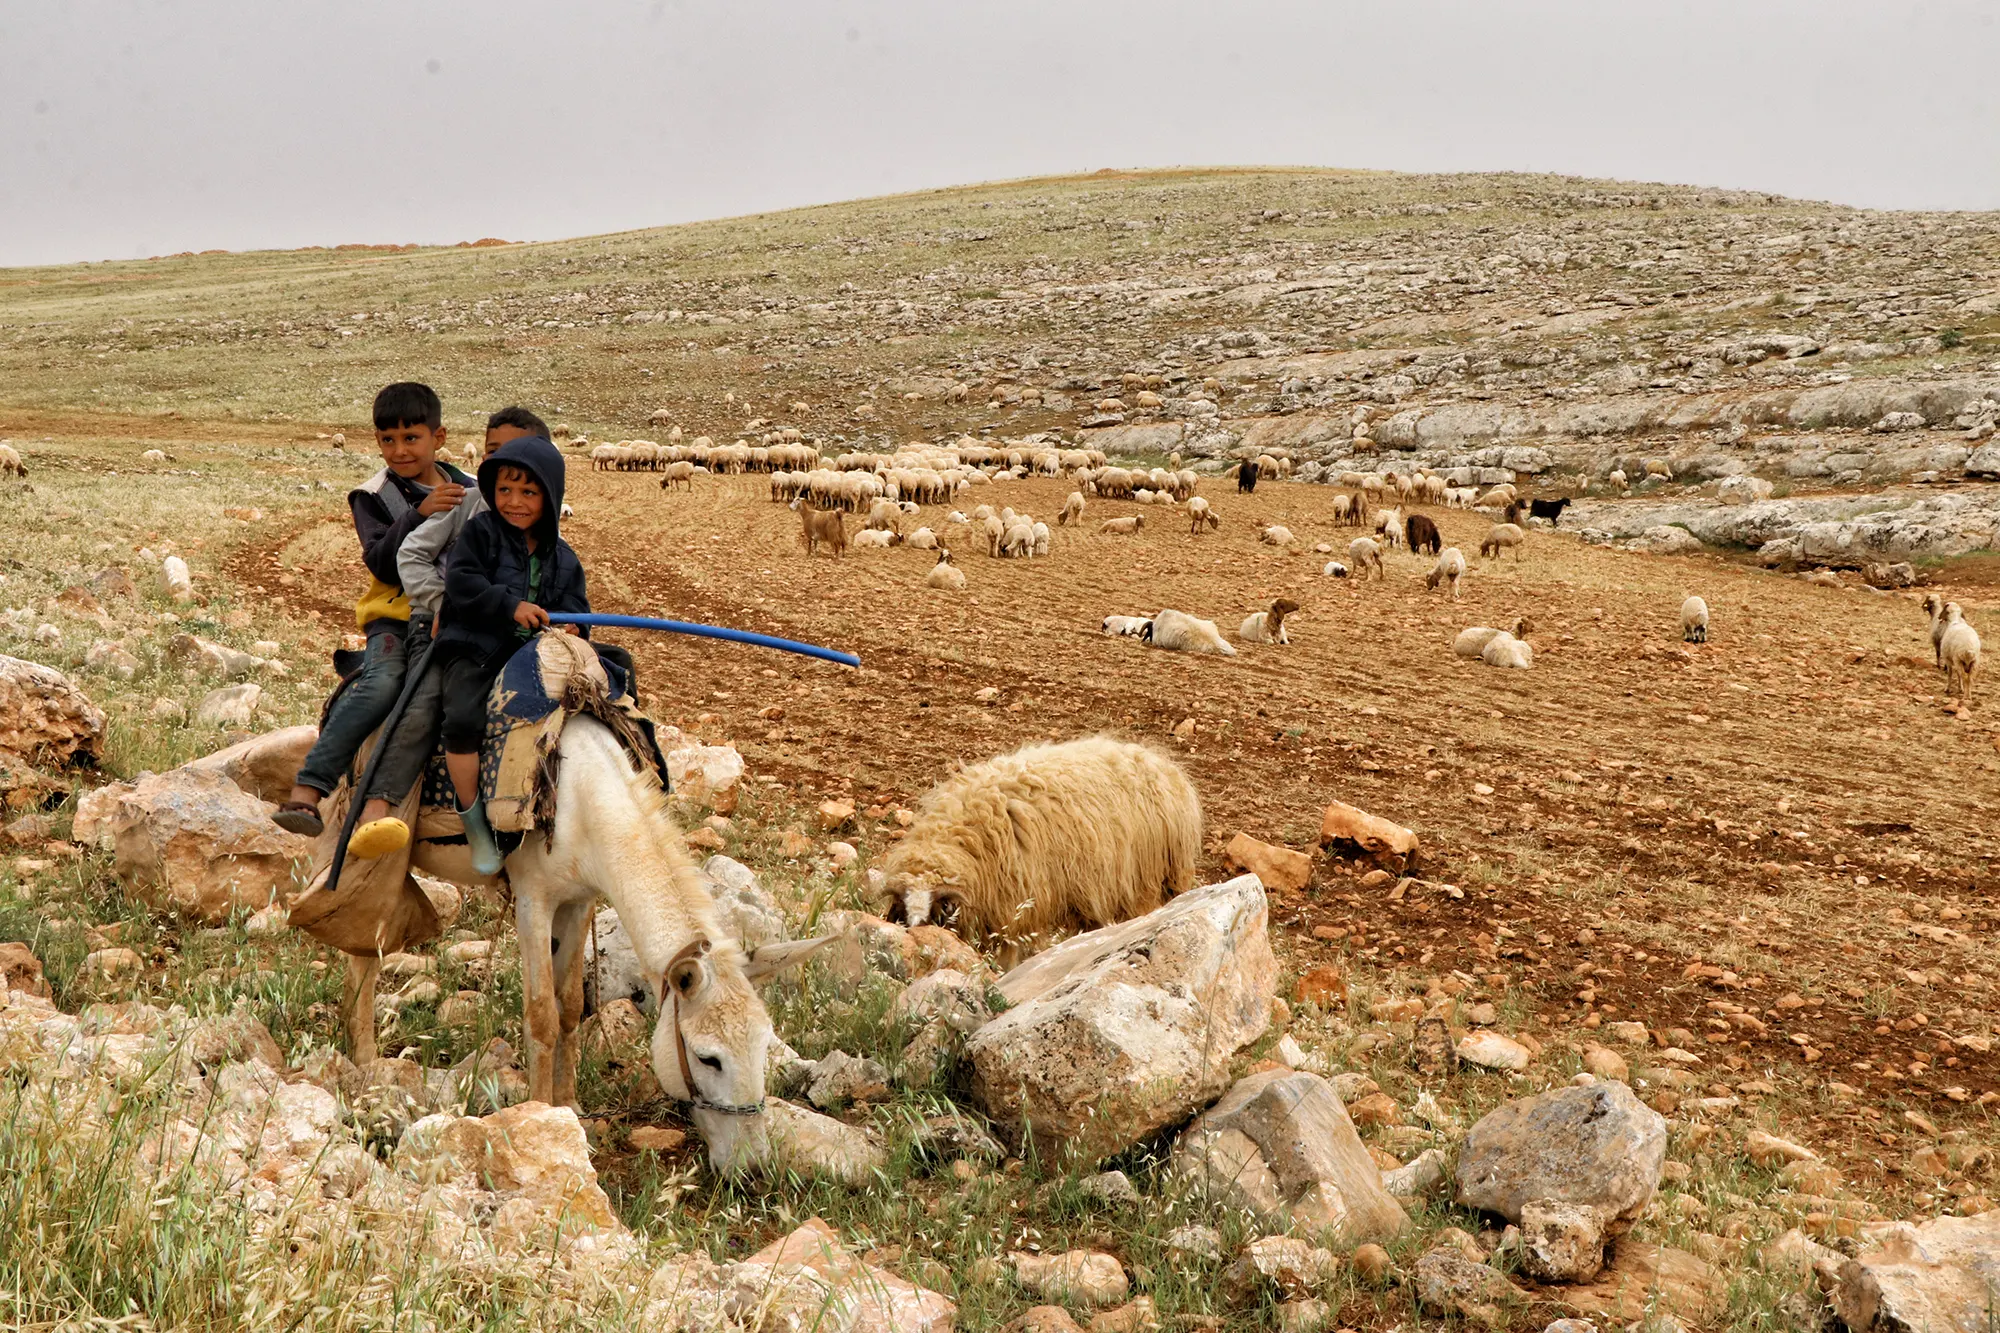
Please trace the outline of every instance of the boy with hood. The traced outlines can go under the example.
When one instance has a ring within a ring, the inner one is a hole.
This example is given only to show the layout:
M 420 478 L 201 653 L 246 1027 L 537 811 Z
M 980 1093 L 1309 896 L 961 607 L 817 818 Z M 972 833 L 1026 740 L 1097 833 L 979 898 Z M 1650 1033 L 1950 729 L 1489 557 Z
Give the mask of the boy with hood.
M 434 645 L 443 699 L 442 734 L 446 760 L 476 870 L 485 876 L 499 872 L 502 860 L 479 795 L 479 755 L 492 683 L 510 657 L 539 631 L 550 626 L 549 613 L 588 613 L 584 571 L 574 551 L 560 538 L 558 523 L 565 483 L 565 461 L 548 438 L 525 436 L 509 441 L 486 458 L 478 470 L 478 485 L 489 509 L 468 519 L 448 559 L 444 599 Z

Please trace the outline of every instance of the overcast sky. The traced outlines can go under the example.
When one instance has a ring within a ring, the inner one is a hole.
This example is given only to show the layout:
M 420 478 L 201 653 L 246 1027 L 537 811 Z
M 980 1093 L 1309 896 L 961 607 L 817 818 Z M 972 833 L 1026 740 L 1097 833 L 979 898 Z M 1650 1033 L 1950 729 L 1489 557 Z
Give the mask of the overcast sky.
M 2000 35 L 1989 0 L 1090 0 L 282 0 L 0 0 L 0 265 L 313 244 L 557 238 L 982 180 L 1120 167 L 1190 164 L 1304 164 L 1422 170 L 1531 170 L 1743 187 L 1878 207 L 2000 208 Z

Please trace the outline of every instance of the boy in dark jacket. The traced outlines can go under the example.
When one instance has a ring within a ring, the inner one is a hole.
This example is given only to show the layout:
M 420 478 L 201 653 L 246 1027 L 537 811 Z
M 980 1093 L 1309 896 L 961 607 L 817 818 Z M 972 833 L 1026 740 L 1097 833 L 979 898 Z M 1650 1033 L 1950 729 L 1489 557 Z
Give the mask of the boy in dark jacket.
M 589 612 L 583 567 L 572 549 L 560 539 L 558 522 L 565 483 L 564 459 L 549 440 L 531 436 L 511 440 L 486 458 L 479 470 L 478 483 L 489 509 L 468 520 L 449 557 L 445 579 L 445 594 L 435 642 L 443 699 L 442 734 L 447 763 L 476 870 L 483 875 L 497 874 L 503 862 L 479 796 L 479 758 L 492 682 L 512 655 L 550 622 L 549 614 Z
M 316 837 L 323 829 L 318 803 L 349 769 L 360 746 L 389 713 L 403 686 L 411 610 L 398 579 L 397 558 L 403 539 L 433 515 L 450 511 L 462 500 L 469 477 L 435 457 L 447 439 L 438 395 L 425 384 L 404 382 L 388 385 L 376 396 L 373 411 L 376 439 L 386 466 L 347 496 L 371 582 L 356 606 L 356 620 L 368 639 L 363 667 L 332 702 L 319 737 L 300 768 L 289 797 L 272 817 L 284 829 Z

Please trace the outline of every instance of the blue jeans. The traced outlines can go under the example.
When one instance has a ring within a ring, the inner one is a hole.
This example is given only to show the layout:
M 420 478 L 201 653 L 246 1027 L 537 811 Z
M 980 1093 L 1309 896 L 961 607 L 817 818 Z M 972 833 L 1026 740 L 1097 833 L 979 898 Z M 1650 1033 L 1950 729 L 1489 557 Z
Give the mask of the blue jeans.
M 405 646 L 407 621 L 377 618 L 366 626 L 367 647 L 363 666 L 334 697 L 322 722 L 320 734 L 296 776 L 295 783 L 329 794 L 351 769 L 358 749 L 391 712 L 405 680 Z

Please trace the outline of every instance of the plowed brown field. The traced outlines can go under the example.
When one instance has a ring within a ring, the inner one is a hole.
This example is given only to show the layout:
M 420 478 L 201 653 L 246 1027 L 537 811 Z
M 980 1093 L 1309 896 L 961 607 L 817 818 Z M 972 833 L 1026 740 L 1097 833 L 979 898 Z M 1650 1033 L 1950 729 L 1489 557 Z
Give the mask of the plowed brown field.
M 653 713 L 711 741 L 728 740 L 802 802 L 848 794 L 862 807 L 909 805 L 950 768 L 1031 740 L 1108 730 L 1153 740 L 1178 752 L 1202 791 L 1216 876 L 1223 844 L 1238 831 L 1311 851 L 1324 801 L 1337 797 L 1420 830 L 1423 885 L 1361 887 L 1362 865 L 1326 860 L 1308 890 L 1273 902 L 1288 958 L 1300 968 L 1346 957 L 1359 975 L 1411 986 L 1455 970 L 1536 1027 L 1642 1020 L 1665 1042 L 1697 1049 L 1703 1084 L 1769 1078 L 1948 1115 L 2000 1088 L 1994 1045 L 1994 801 L 2000 790 L 1994 704 L 1949 716 L 1916 597 L 1827 588 L 1710 558 L 1654 558 L 1532 532 L 1522 560 L 1476 561 L 1458 602 L 1422 586 L 1430 558 L 1391 552 L 1382 582 L 1322 578 L 1318 541 L 1343 551 L 1355 531 L 1331 523 L 1331 488 L 1268 483 L 1252 497 L 1206 481 L 1223 529 L 1193 538 L 1180 511 L 1093 500 L 1081 526 L 1055 530 L 1049 558 L 1008 562 L 961 550 L 964 593 L 927 590 L 932 553 L 905 548 L 806 557 L 796 515 L 770 501 L 767 477 L 700 478 L 693 494 L 664 494 L 653 475 L 572 471 L 570 537 L 586 561 L 598 609 L 701 620 L 824 643 L 860 653 L 860 671 L 668 634 L 610 633 L 633 648 Z M 1282 594 L 1302 604 L 1287 647 L 1243 645 L 1235 658 L 1178 655 L 1098 633 L 1102 616 L 1174 607 L 1217 621 L 1232 641 L 1240 618 Z M 1508 672 L 1454 658 L 1450 640 L 1464 625 L 1508 625 L 1517 614 L 1533 619 L 1534 669 Z M 1071 484 L 1053 479 L 997 484 L 963 496 L 1053 519 Z M 1447 542 L 1473 553 L 1490 522 L 1484 515 L 1432 509 Z M 1681 645 L 1677 608 L 1694 591 L 1713 608 L 1710 643 Z M 1099 535 L 1102 518 L 1144 513 L 1136 537 Z M 1258 528 L 1286 524 L 1301 540 L 1287 551 L 1258 543 Z M 270 547 L 236 565 L 257 582 Z M 338 591 L 325 604 L 331 625 L 346 616 Z

